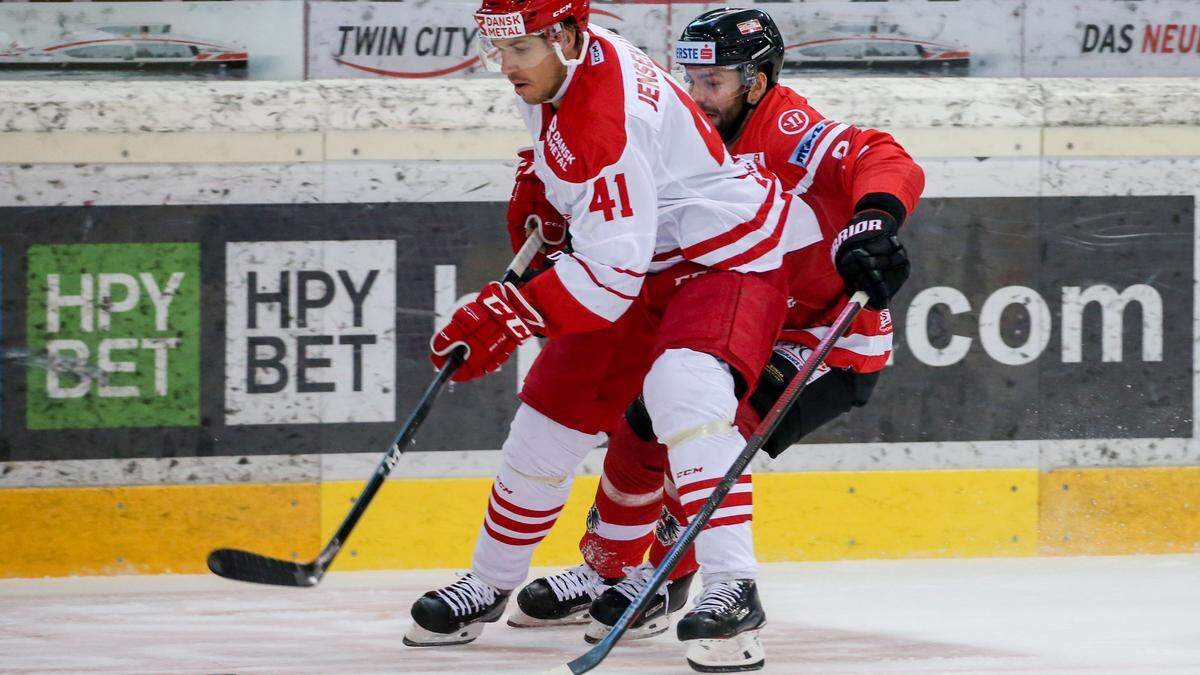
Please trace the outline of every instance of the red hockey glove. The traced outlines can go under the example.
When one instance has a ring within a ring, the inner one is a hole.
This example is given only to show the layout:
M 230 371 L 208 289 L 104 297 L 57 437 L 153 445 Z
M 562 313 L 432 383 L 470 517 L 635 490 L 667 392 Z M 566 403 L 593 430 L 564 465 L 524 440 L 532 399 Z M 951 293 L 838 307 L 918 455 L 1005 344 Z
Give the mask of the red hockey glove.
M 567 220 L 546 200 L 544 184 L 534 171 L 533 149 L 526 149 L 518 153 L 520 158 L 517 168 L 515 182 L 507 213 L 507 225 L 513 252 L 518 252 L 532 231 L 538 230 L 544 243 L 542 250 L 530 265 L 530 271 L 542 271 L 547 265 L 546 255 L 563 249 L 567 232 Z
M 437 368 L 443 368 L 454 350 L 460 346 L 467 348 L 467 355 L 462 365 L 450 379 L 459 382 L 479 378 L 498 369 L 520 343 L 532 337 L 545 326 L 542 317 L 521 295 L 513 285 L 491 282 L 482 289 L 477 298 L 457 309 L 448 324 L 431 338 L 431 359 Z

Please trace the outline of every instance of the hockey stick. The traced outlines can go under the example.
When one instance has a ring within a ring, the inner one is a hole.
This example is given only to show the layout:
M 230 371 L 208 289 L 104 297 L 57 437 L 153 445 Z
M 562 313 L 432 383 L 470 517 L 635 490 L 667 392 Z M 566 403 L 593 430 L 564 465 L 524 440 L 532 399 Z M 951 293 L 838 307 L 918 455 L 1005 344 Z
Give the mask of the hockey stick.
M 792 380 L 750 438 L 728 471 L 669 551 L 644 588 L 619 618 L 609 634 L 583 655 L 549 672 L 556 674 L 579 674 L 588 672 L 600 664 L 632 623 L 642 612 L 727 495 L 754 456 L 776 429 L 797 400 L 812 374 L 824 361 L 836 341 L 843 336 L 867 300 L 866 292 L 856 292 L 802 368 Z
M 53 355 L 47 352 L 35 353 L 22 349 L 0 347 L 0 363 L 11 363 L 26 368 L 36 368 L 59 374 L 68 374 L 82 379 L 84 378 L 106 384 L 108 383 L 108 374 L 97 367 L 89 364 L 86 360 Z
M 211 552 L 207 559 L 208 568 L 217 575 L 236 580 L 264 584 L 299 587 L 310 587 L 319 583 L 348 538 L 362 515 L 397 463 L 446 383 L 462 363 L 463 352 L 461 348 L 456 350 L 422 395 L 416 407 L 405 422 L 352 508 L 333 536 L 313 561 L 303 563 L 269 557 L 238 549 L 218 549 Z M 540 248 L 542 243 L 537 233 L 532 233 L 507 268 L 502 279 L 507 282 L 517 282 Z

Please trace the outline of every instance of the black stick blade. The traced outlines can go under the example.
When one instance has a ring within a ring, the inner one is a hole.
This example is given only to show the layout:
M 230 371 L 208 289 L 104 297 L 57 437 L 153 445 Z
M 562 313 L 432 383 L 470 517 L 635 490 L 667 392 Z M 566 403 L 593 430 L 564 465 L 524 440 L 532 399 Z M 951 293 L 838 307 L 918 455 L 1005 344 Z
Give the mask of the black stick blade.
M 207 560 L 208 566 L 213 573 L 226 578 L 253 583 L 297 587 L 311 587 L 319 582 L 322 575 L 315 565 L 298 563 L 264 556 L 236 549 L 217 549 L 210 553 Z

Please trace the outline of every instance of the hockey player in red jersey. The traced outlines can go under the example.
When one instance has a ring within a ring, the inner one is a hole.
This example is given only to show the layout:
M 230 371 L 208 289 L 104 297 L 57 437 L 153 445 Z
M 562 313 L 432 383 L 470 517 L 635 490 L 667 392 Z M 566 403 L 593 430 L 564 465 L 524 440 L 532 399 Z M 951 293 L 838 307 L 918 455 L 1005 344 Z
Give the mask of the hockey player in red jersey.
M 775 176 L 734 161 L 713 126 L 682 88 L 644 54 L 612 32 L 589 26 L 587 0 L 485 0 L 477 15 L 484 61 L 500 70 L 513 85 L 534 145 L 523 180 L 540 179 L 547 207 L 569 219 L 570 243 L 551 256 L 553 264 L 521 287 L 493 282 L 458 310 L 431 341 L 432 359 L 440 367 L 463 357 L 455 381 L 474 379 L 498 369 L 521 342 L 540 335 L 549 338 L 526 378 L 485 513 L 470 572 L 448 586 L 428 592 L 414 603 L 406 644 L 419 646 L 469 643 L 502 615 L 510 593 L 526 578 L 533 549 L 549 531 L 566 501 L 576 466 L 599 443 L 639 392 L 656 434 L 671 450 L 669 463 L 680 489 L 701 489 L 726 471 L 745 443 L 734 422 L 738 406 L 765 365 L 787 312 L 786 277 L 781 267 L 784 254 L 822 240 L 813 208 L 787 192 Z M 754 584 L 757 571 L 747 507 L 738 518 L 718 519 L 696 539 L 695 554 L 702 575 L 720 600 L 736 585 L 737 602 L 761 615 Z
M 676 60 L 686 65 L 684 79 L 691 94 L 737 158 L 760 163 L 778 176 L 787 189 L 818 208 L 824 236 L 822 243 L 789 253 L 784 262 L 789 278 L 789 312 L 783 333 L 749 403 L 739 408 L 738 427 L 749 434 L 802 365 L 855 289 L 869 290 L 873 309 L 861 312 L 850 331 L 838 343 L 766 449 L 774 457 L 808 433 L 854 407 L 864 405 L 890 353 L 892 327 L 886 303 L 907 277 L 908 261 L 895 235 L 924 189 L 922 171 L 889 135 L 826 119 L 793 90 L 776 82 L 783 55 L 783 41 L 770 17 L 759 10 L 719 9 L 702 14 L 686 28 L 677 48 Z M 667 449 L 656 443 L 652 425 L 639 401 L 613 432 L 595 502 L 581 546 L 586 563 L 528 584 L 517 596 L 519 609 L 509 623 L 525 626 L 591 621 L 589 640 L 601 638 L 639 591 L 687 518 L 700 508 L 709 490 L 682 489 L 665 469 Z M 696 566 L 694 559 L 685 559 L 674 572 L 666 594 L 656 599 L 628 635 L 646 637 L 667 630 L 670 612 L 682 607 Z M 718 603 L 704 611 L 702 602 L 678 626 L 679 638 L 687 641 L 731 631 Z M 689 650 L 689 659 L 697 669 L 760 667 L 762 650 L 754 643 L 746 655 L 721 653 L 708 646 Z M 748 483 L 736 486 L 713 519 L 749 517 L 751 495 Z M 639 565 L 652 541 L 650 561 Z

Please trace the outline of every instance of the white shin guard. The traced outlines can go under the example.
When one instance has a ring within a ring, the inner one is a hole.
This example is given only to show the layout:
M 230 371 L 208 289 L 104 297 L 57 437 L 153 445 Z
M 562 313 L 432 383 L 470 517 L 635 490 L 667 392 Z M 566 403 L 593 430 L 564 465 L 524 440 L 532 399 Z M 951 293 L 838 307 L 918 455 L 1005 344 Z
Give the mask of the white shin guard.
M 586 434 L 561 425 L 526 405 L 522 405 L 517 411 L 502 449 L 503 462 L 494 482 L 473 559 L 472 571 L 482 580 L 498 589 L 512 590 L 526 578 L 532 556 L 537 544 L 549 533 L 569 495 L 575 470 L 590 450 L 604 441 L 604 434 Z
M 645 403 L 656 433 L 669 450 L 669 462 L 680 500 L 689 518 L 695 515 L 744 447 L 746 441 L 732 424 L 738 404 L 734 391 L 734 380 L 727 365 L 712 355 L 685 349 L 667 350 L 654 364 L 644 382 Z M 712 517 L 708 527 L 696 539 L 696 556 L 706 583 L 729 579 L 751 579 L 757 577 L 758 567 L 754 554 L 750 522 L 752 511 L 752 485 L 748 469 Z

